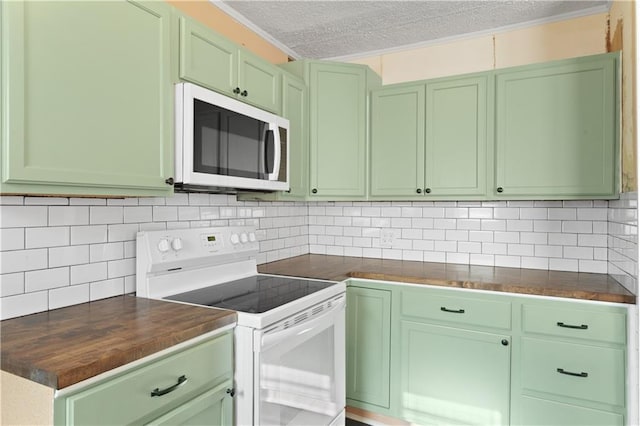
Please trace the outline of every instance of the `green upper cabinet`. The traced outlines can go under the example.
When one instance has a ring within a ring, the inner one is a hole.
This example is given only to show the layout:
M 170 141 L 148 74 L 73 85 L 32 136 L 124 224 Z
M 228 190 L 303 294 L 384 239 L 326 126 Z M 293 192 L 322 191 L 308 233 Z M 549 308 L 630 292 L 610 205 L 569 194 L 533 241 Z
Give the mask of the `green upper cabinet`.
M 179 74 L 180 78 L 217 91 L 275 113 L 281 113 L 281 70 L 267 61 L 245 50 L 209 28 L 182 15 L 180 19 L 180 55 Z
M 459 196 L 472 198 L 484 196 L 486 191 L 487 149 L 487 129 L 489 109 L 488 84 L 490 76 L 487 72 L 481 75 L 450 79 L 436 80 L 426 84 L 426 104 L 425 195 L 434 197 Z
M 380 78 L 367 67 L 362 65 L 337 63 L 321 61 L 297 61 L 282 65 L 286 70 L 304 78 L 309 91 L 309 174 L 308 199 L 338 200 L 343 199 L 361 200 L 366 198 L 367 110 L 369 89 L 380 85 Z
M 289 134 L 289 164 L 290 190 L 281 194 L 283 199 L 303 199 L 308 192 L 308 93 L 304 81 L 287 73 L 283 73 L 283 116 L 288 119 L 290 123 Z
M 2 148 L 0 192 L 5 194 L 170 195 L 174 189 L 164 181 L 173 175 L 173 100 L 170 76 L 170 6 L 163 2 L 2 2 Z
M 370 196 L 375 199 L 411 199 L 484 198 L 486 190 L 488 101 L 489 73 L 464 77 L 432 80 L 415 85 L 396 85 L 373 91 L 371 106 L 371 179 Z
M 425 85 L 382 88 L 371 92 L 371 148 L 370 197 L 375 198 L 409 198 L 421 196 L 424 189 L 425 117 Z
M 591 198 L 616 198 L 618 193 L 617 114 L 617 53 L 513 68 L 496 72 L 496 158 L 494 198 L 548 198 L 552 199 Z

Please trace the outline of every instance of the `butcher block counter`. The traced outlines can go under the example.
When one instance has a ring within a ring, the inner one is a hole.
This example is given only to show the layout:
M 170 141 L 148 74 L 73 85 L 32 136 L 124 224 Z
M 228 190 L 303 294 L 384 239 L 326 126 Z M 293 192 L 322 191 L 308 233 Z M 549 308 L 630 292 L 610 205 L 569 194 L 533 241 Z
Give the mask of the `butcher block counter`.
M 630 292 L 611 277 L 605 274 L 584 273 L 452 264 L 321 255 L 309 254 L 257 266 L 260 273 L 265 273 L 340 281 L 350 278 L 357 278 L 472 289 L 588 300 L 632 304 L 636 304 L 636 296 Z
M 58 390 L 111 370 L 204 334 L 235 323 L 236 312 L 142 298 L 125 295 L 7 320 L 0 322 L 1 344 L 1 365 L 3 372 L 7 372 Z

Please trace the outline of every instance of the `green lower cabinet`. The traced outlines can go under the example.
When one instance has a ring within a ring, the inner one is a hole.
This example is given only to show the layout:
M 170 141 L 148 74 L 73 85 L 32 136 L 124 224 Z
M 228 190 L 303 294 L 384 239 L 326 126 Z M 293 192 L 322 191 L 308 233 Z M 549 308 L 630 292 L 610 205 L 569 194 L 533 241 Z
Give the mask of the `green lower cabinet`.
M 356 287 L 349 287 L 347 291 L 347 317 L 346 321 L 347 357 L 346 392 L 348 404 L 364 408 L 389 407 L 390 393 L 390 361 L 391 291 Z
M 87 425 L 106 426 L 132 424 L 195 425 L 209 424 L 216 425 L 233 425 L 233 397 L 226 391 L 233 387 L 233 332 L 226 332 L 203 342 L 145 362 L 141 365 L 125 369 L 115 375 L 79 387 L 73 391 L 57 395 L 54 401 L 54 424 L 58 426 Z
M 227 426 L 233 424 L 233 399 L 229 396 L 228 389 L 233 388 L 233 382 L 229 380 L 217 387 L 186 403 L 163 416 L 149 423 L 150 426 L 189 425 Z
M 521 397 L 521 421 L 513 424 L 528 425 L 551 425 L 574 426 L 594 426 L 598 425 L 619 426 L 624 425 L 624 415 L 563 403 L 529 397 Z
M 628 398 L 626 389 L 627 355 L 626 334 L 627 306 L 556 298 L 533 298 L 506 293 L 480 292 L 354 279 L 347 283 L 347 405 L 420 425 L 547 425 L 552 426 L 577 425 L 625 425 Z
M 509 425 L 510 387 L 510 336 L 440 326 L 402 320 L 401 325 L 400 371 L 401 379 L 399 392 L 400 404 L 397 410 L 400 417 L 412 423 L 421 425 L 446 424 Z
M 164 2 L 142 2 L 117 0 L 100 2 L 57 1 L 53 2 L 28 1 L 2 2 L 1 60 L 2 64 L 2 140 L 0 194 L 152 195 L 165 196 L 173 194 L 173 188 L 164 181 L 173 176 L 173 91 L 171 81 L 170 43 L 171 7 Z

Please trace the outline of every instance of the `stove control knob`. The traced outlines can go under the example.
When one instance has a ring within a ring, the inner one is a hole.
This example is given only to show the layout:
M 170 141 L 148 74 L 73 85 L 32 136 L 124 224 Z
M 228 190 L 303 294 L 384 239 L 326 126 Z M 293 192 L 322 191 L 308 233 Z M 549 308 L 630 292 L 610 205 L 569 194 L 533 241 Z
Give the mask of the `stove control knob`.
M 249 241 L 252 242 L 256 242 L 256 236 L 254 232 L 250 232 L 252 233 L 249 233 Z
M 182 240 L 179 238 L 174 238 L 171 243 L 171 248 L 172 246 L 173 250 L 178 251 L 182 249 L 183 247 Z
M 240 239 L 243 244 L 247 243 L 249 239 L 247 234 L 246 233 L 242 233 L 240 236 Z
M 158 250 L 162 253 L 166 253 L 170 248 L 170 244 L 168 239 L 164 238 L 160 240 L 157 247 L 158 247 Z
M 238 234 L 235 234 L 235 233 L 231 235 L 230 239 L 232 244 L 235 245 L 239 243 L 239 238 Z

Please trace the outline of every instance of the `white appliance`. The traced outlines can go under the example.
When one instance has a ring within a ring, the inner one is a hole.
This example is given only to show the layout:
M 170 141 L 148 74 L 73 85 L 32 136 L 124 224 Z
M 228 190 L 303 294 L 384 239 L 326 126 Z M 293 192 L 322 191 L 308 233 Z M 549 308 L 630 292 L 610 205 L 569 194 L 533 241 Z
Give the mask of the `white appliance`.
M 259 245 L 253 227 L 224 227 L 139 232 L 137 236 L 137 261 L 136 286 L 137 296 L 233 310 L 237 311 L 237 326 L 235 330 L 235 417 L 237 425 L 343 425 L 345 421 L 345 283 L 270 275 L 257 273 L 256 256 Z
M 178 83 L 176 87 L 175 100 L 176 104 L 175 185 L 177 189 L 203 190 L 225 188 L 270 191 L 289 189 L 289 120 L 202 87 L 189 83 Z

